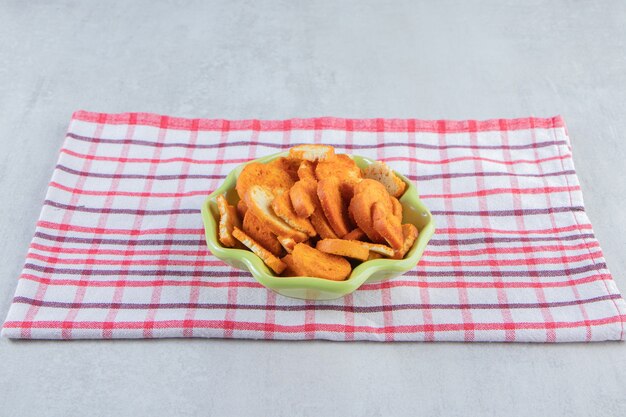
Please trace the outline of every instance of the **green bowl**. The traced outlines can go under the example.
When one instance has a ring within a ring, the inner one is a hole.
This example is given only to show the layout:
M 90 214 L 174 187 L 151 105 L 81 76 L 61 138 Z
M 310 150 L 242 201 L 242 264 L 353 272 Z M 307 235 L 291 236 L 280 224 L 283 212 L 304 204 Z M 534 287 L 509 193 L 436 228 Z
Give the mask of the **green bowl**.
M 208 196 L 201 209 L 207 245 L 213 255 L 235 268 L 249 271 L 260 284 L 280 294 L 288 297 L 311 300 L 328 300 L 342 297 L 353 292 L 364 283 L 389 279 L 400 275 L 415 267 L 421 257 L 426 246 L 435 231 L 434 221 L 428 209 L 420 200 L 416 187 L 404 176 L 397 174 L 408 186 L 400 201 L 403 207 L 403 223 L 413 223 L 419 231 L 418 238 L 403 260 L 377 259 L 364 262 L 356 267 L 346 281 L 334 281 L 313 277 L 281 277 L 274 274 L 257 255 L 247 250 L 235 249 L 224 247 L 218 239 L 218 231 L 219 215 L 216 199 L 218 195 L 224 194 L 231 205 L 236 205 L 239 200 L 235 187 L 237 178 L 246 164 L 242 164 L 231 171 L 221 186 Z M 359 156 L 351 156 L 358 166 L 363 169 L 375 161 Z M 250 162 L 267 163 L 279 157 L 286 156 L 287 152 L 267 156 Z

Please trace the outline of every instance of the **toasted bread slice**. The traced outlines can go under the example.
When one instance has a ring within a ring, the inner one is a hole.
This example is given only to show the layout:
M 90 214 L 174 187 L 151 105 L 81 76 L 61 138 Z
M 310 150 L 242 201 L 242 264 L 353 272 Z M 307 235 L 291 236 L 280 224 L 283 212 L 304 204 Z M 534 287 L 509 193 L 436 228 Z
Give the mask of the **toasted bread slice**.
M 416 227 L 412 224 L 403 224 L 402 227 L 403 236 L 404 238 L 402 247 L 398 250 L 395 250 L 393 258 L 396 259 L 402 259 L 411 248 L 417 238 L 419 233 Z
M 310 221 L 321 238 L 325 239 L 330 238 L 339 238 L 337 236 L 328 222 L 321 208 L 322 207 L 317 207 L 313 213 L 310 217 Z
M 341 239 L 324 239 L 317 242 L 316 248 L 321 251 L 327 253 L 347 257 L 364 261 L 367 260 L 370 251 L 359 243 L 361 242 Z
M 301 161 L 296 159 L 281 157 L 270 162 L 269 165 L 275 166 L 284 171 L 288 173 L 293 182 L 298 181 L 298 169 Z
M 289 173 L 276 165 L 257 163 L 250 163 L 244 167 L 237 180 L 236 189 L 240 198 L 244 199 L 245 195 L 251 186 L 262 186 L 275 192 L 282 190 L 289 190 L 294 183 Z
M 250 236 L 262 246 L 276 256 L 280 256 L 282 252 L 282 247 L 276 236 L 268 227 L 249 211 L 244 215 L 243 226 L 244 232 Z
M 277 274 L 283 272 L 287 265 L 267 250 L 238 228 L 236 226 L 233 230 L 233 236 L 263 260 L 263 262 Z
M 300 159 L 310 161 L 324 161 L 329 160 L 334 158 L 335 156 L 334 148 L 330 145 L 310 144 L 303 144 L 305 145 L 300 145 L 290 148 L 289 153 L 289 158 Z
M 222 244 L 227 247 L 237 247 L 238 241 L 233 237 L 232 232 L 235 227 L 241 227 L 241 222 L 237 214 L 235 207 L 231 206 L 223 195 L 219 195 L 217 198 L 217 205 L 220 216 L 219 223 L 219 239 Z
M 315 173 L 315 163 L 310 161 L 302 161 L 298 169 L 297 173 L 299 180 L 317 180 Z
M 291 187 L 289 194 L 294 210 L 298 216 L 306 218 L 310 217 L 318 204 L 317 201 L 317 182 L 312 180 L 300 180 Z
M 396 216 L 402 223 L 403 215 L 403 209 L 402 205 L 396 197 L 391 196 L 390 198 L 392 203 L 392 211 L 395 217 Z
M 267 188 L 262 186 L 254 185 L 249 188 L 244 197 L 244 200 L 250 212 L 262 222 L 264 222 L 267 226 L 274 234 L 291 237 L 297 241 L 303 241 L 307 239 L 307 235 L 292 228 L 273 212 L 271 205 L 275 195 Z
M 317 179 L 321 179 L 331 177 L 335 177 L 342 182 L 354 183 L 358 182 L 363 178 L 363 174 L 361 170 L 349 156 L 345 154 L 336 154 L 334 159 L 319 162 L 315 168 L 315 172 Z
M 392 212 L 393 208 L 389 195 L 383 185 L 376 181 L 371 179 L 365 179 L 355 185 L 354 189 L 355 195 L 350 201 L 349 212 L 352 218 L 358 227 L 363 230 L 368 237 L 373 242 L 382 243 L 386 240 L 373 228 L 372 208 L 374 203 L 379 202 L 382 204 L 384 209 L 388 212 Z
M 346 208 L 347 204 L 344 203 L 340 190 L 340 184 L 338 179 L 334 177 L 328 177 L 318 181 L 317 194 L 322 208 L 328 222 L 337 236 L 341 238 L 349 232 L 349 221 Z
M 373 252 L 381 255 L 385 257 L 393 257 L 394 253 L 394 251 L 392 248 L 385 245 L 359 241 L 355 241 L 366 247 L 371 252 Z
M 343 239 L 348 240 L 361 240 L 366 237 L 365 233 L 360 229 L 358 227 L 353 230 L 348 233 L 349 234 L 344 235 Z
M 374 202 L 372 210 L 373 228 L 377 231 L 394 250 L 401 250 L 403 243 L 403 235 L 401 222 L 393 213 L 388 211 L 384 208 L 383 204 L 379 202 Z
M 285 250 L 289 253 L 290 253 L 294 250 L 293 249 L 298 242 L 296 242 L 293 238 L 289 237 L 282 236 L 278 236 L 277 238 L 280 243 Z
M 289 193 L 285 192 L 276 196 L 273 200 L 271 206 L 275 214 L 291 227 L 294 229 L 306 234 L 312 237 L 317 235 L 316 231 L 308 219 L 297 215 L 292 205 Z
M 243 200 L 239 200 L 239 201 L 237 204 L 237 211 L 239 215 L 240 219 L 243 219 L 246 213 L 248 208 Z
M 376 162 L 364 169 L 364 177 L 376 180 L 383 184 L 391 196 L 400 197 L 404 192 L 406 188 L 406 184 L 383 162 L 377 161 Z
M 298 271 L 302 271 L 304 276 L 309 276 L 322 278 L 331 280 L 340 281 L 345 280 L 349 275 L 351 271 L 350 263 L 344 257 L 328 254 L 320 251 L 305 244 L 300 243 L 296 245 L 292 253 L 292 257 L 295 265 Z
M 338 179 L 340 183 L 340 190 L 345 202 L 349 202 L 354 194 L 354 185 L 362 180 L 362 171 L 348 155 L 344 154 L 337 154 L 335 158 L 329 161 L 323 161 L 318 163 L 315 169 L 316 175 L 319 181 L 320 179 L 334 177 Z
M 297 268 L 293 259 L 293 256 L 290 254 L 286 254 L 281 260 L 286 266 L 286 267 L 281 274 L 281 276 L 286 277 L 293 277 L 301 275 L 297 272 Z
M 354 190 L 357 183 L 355 182 L 341 182 L 340 185 L 340 192 L 344 201 L 349 204 L 349 203 L 354 195 Z
M 383 254 L 382 256 L 381 254 L 376 252 L 370 251 L 368 256 L 367 261 L 372 260 L 383 258 Z
M 349 206 L 349 214 L 354 223 L 365 233 L 369 240 L 374 242 L 378 242 L 383 240 L 382 236 L 375 231 L 373 227 L 373 223 L 371 214 L 371 210 L 373 203 L 370 197 L 363 193 L 355 195 L 351 200 Z
M 389 194 L 384 185 L 377 181 L 372 179 L 364 179 L 354 185 L 354 194 L 366 193 L 371 195 L 373 200 L 389 200 Z M 389 201 L 389 208 L 391 208 L 391 201 Z

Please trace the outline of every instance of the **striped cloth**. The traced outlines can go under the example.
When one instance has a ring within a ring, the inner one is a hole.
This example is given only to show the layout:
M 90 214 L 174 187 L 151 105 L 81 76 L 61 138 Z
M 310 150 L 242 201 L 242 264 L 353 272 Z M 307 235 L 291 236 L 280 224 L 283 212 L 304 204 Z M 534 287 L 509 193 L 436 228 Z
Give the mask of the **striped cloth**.
M 626 306 L 611 276 L 584 209 L 579 183 L 574 169 L 569 139 L 562 118 L 475 121 L 369 120 L 324 118 L 277 121 L 240 121 L 185 119 L 147 114 L 103 114 L 80 111 L 73 115 L 3 331 L 4 337 L 54 339 L 192 337 L 401 341 L 472 341 L 557 342 L 623 340 Z M 247 272 L 235 270 L 210 255 L 205 245 L 199 209 L 207 194 L 218 186 L 229 171 L 245 161 L 282 150 L 299 143 L 326 143 L 335 145 L 338 152 L 353 153 L 385 161 L 417 183 L 424 201 L 432 211 L 438 228 L 417 268 L 400 277 L 384 282 L 365 284 L 353 294 L 334 301 L 312 302 L 286 298 L 261 287 Z

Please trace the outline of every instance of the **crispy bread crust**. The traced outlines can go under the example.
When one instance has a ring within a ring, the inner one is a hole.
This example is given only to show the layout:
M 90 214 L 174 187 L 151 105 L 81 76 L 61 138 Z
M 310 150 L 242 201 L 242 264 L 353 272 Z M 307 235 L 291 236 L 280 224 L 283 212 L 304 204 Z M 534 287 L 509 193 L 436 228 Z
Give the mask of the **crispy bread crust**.
M 307 144 L 305 145 L 300 145 L 290 148 L 289 153 L 289 157 L 294 159 L 298 159 L 312 161 L 324 161 L 329 160 L 334 158 L 335 156 L 334 148 L 330 145 L 312 144 Z
M 277 274 L 280 274 L 286 267 L 285 263 L 268 251 L 246 234 L 239 228 L 235 227 L 233 231 L 233 236 L 263 260 L 263 262 Z
M 366 247 L 362 246 L 358 241 L 353 241 L 341 239 L 324 239 L 317 242 L 316 248 L 321 251 L 327 253 L 347 257 L 364 261 L 368 259 L 369 251 Z
M 394 250 L 398 250 L 402 248 L 403 242 L 403 238 L 401 221 L 391 212 L 387 211 L 381 202 L 377 202 L 373 204 L 372 212 L 373 226 L 375 231 L 377 231 Z
M 289 173 L 276 165 L 257 163 L 252 163 L 245 166 L 237 180 L 236 189 L 240 198 L 244 199 L 246 192 L 253 186 L 263 186 L 275 192 L 279 190 L 289 190 L 294 183 Z
M 282 252 L 282 247 L 275 234 L 272 233 L 270 229 L 250 212 L 249 211 L 244 215 L 243 228 L 244 232 L 249 235 L 262 246 L 276 256 L 280 256 Z
M 339 281 L 345 280 L 350 275 L 351 269 L 350 263 L 344 257 L 328 254 L 320 251 L 305 244 L 297 244 L 292 253 L 293 260 L 298 271 L 302 271 L 305 276 L 310 276 Z
M 315 230 L 310 221 L 306 218 L 298 216 L 292 205 L 289 193 L 285 192 L 276 196 L 272 202 L 271 206 L 275 214 L 291 227 L 312 237 L 317 235 Z
M 402 259 L 411 248 L 417 238 L 419 233 L 416 227 L 412 224 L 403 224 L 402 227 L 403 236 L 404 238 L 402 246 L 400 249 L 395 251 L 393 258 L 396 259 Z
M 349 221 L 342 196 L 340 190 L 340 184 L 336 177 L 330 177 L 322 179 L 318 182 L 317 193 L 322 209 L 327 219 L 333 230 L 338 237 L 342 237 L 349 232 Z
M 238 217 L 236 209 L 228 203 L 224 195 L 219 195 L 217 198 L 217 205 L 220 216 L 219 223 L 219 239 L 222 244 L 227 247 L 234 247 L 238 246 L 238 241 L 233 237 L 232 232 L 235 227 L 241 227 L 241 222 Z
M 300 180 L 291 187 L 289 194 L 294 210 L 298 216 L 307 218 L 311 216 L 317 205 L 317 182 L 312 180 Z

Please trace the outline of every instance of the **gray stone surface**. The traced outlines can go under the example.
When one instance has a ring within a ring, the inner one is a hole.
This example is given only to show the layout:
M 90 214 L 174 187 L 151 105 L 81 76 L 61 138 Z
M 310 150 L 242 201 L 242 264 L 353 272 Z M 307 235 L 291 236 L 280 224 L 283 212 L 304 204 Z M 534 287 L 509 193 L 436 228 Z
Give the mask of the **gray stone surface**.
M 125 2 L 39 1 L 0 1 L 0 191 L 0 317 L 6 315 L 70 114 L 78 108 L 105 112 L 144 111 L 191 117 L 282 118 L 326 115 L 360 117 L 479 118 L 563 115 L 568 125 L 588 212 L 620 290 L 626 293 L 626 231 L 624 162 L 626 158 L 626 4 L 621 1 L 495 1 L 385 2 L 363 1 L 256 2 L 138 1 Z M 626 415 L 626 344 L 604 343 L 590 345 L 402 344 L 197 340 L 42 342 L 17 342 L 4 339 L 0 341 L 0 416 L 189 416 L 193 415 L 358 416 L 475 416 L 611 416 Z

